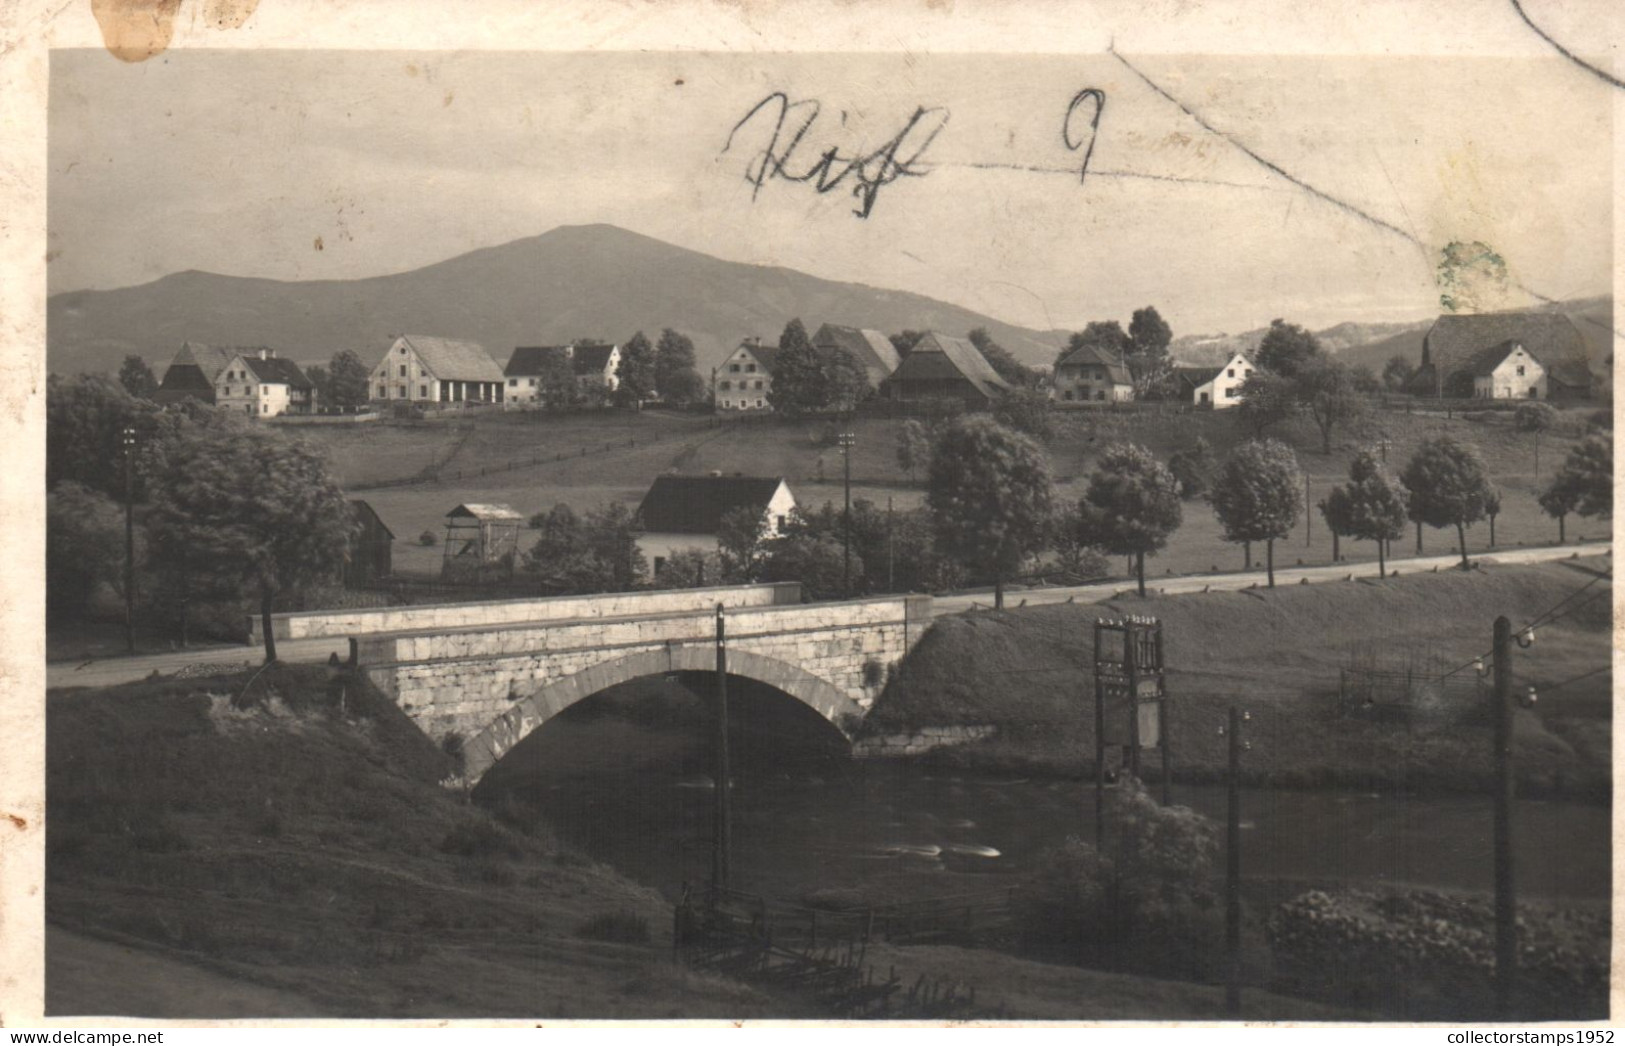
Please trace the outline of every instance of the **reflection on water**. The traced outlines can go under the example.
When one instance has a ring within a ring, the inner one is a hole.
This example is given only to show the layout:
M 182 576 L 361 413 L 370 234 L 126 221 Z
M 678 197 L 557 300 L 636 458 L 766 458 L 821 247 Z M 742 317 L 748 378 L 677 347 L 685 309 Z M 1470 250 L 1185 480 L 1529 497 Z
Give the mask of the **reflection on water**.
M 855 890 L 872 902 L 1013 885 L 1049 849 L 1070 834 L 1093 838 L 1090 783 L 943 774 L 915 765 L 848 761 L 827 725 L 791 699 L 746 693 L 734 703 L 733 875 L 736 887 L 791 899 L 827 889 Z M 715 784 L 710 774 L 708 719 L 702 702 L 668 684 L 650 684 L 582 703 L 526 740 L 481 787 L 482 802 L 510 795 L 538 808 L 556 832 L 595 857 L 670 895 L 709 876 Z M 1244 872 L 1250 876 L 1411 883 L 1489 891 L 1491 887 L 1491 807 L 1487 797 L 1451 796 L 1422 798 L 1361 793 L 1245 790 L 1243 794 Z M 1516 808 L 1519 889 L 1526 896 L 1608 897 L 1610 818 L 1607 807 L 1530 800 Z M 1222 787 L 1174 787 L 1173 800 L 1217 819 L 1225 813 Z M 649 702 L 661 701 L 659 722 L 650 720 Z

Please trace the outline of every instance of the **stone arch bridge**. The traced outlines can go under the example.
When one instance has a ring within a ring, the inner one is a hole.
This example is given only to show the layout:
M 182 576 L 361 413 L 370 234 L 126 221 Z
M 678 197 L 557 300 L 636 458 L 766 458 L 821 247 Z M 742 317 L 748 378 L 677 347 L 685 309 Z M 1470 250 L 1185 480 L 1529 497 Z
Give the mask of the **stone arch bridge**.
M 279 615 L 273 627 L 290 638 L 349 634 L 352 661 L 429 736 L 460 751 L 463 774 L 450 784 L 470 786 L 525 737 L 573 703 L 624 681 L 674 672 L 715 672 L 715 610 L 724 610 L 729 674 L 763 682 L 806 704 L 850 737 L 891 673 L 932 623 L 931 597 L 912 596 L 801 604 L 797 584 L 782 584 L 294 615 Z

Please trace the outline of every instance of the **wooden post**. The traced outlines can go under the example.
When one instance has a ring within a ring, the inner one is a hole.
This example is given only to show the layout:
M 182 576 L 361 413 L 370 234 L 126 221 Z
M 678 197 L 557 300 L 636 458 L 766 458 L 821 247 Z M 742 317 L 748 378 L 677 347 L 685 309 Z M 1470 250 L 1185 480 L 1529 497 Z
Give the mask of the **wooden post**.
M 1505 1018 L 1511 1013 L 1517 968 L 1516 896 L 1512 842 L 1515 787 L 1513 744 L 1511 657 L 1512 627 L 1508 617 L 1500 616 L 1494 621 L 1493 644 L 1494 693 L 1495 710 L 1494 761 L 1496 772 L 1494 815 L 1494 896 L 1496 961 L 1495 970 L 1496 1015 Z
M 730 776 L 728 728 L 727 669 L 724 610 L 721 603 L 716 605 L 715 624 L 716 667 L 715 674 L 716 698 L 716 772 L 712 877 L 714 887 L 727 889 L 730 879 L 731 820 L 729 780 Z
M 1139 726 L 1138 667 L 1137 649 L 1139 634 L 1137 623 L 1131 619 L 1124 626 L 1124 670 L 1126 674 L 1129 712 L 1129 769 L 1138 782 L 1141 776 L 1141 742 Z
M 133 512 L 133 460 L 135 451 L 136 433 L 135 428 L 127 427 L 122 430 L 122 448 L 124 453 L 123 488 L 125 507 L 125 549 L 124 566 L 125 610 L 124 635 L 127 653 L 135 654 L 134 627 L 135 580 Z
M 1226 836 L 1226 1013 L 1238 1017 L 1241 1011 L 1240 956 L 1241 907 L 1240 898 L 1241 859 L 1239 773 L 1240 756 L 1242 749 L 1241 728 L 1242 714 L 1239 708 L 1231 705 L 1228 715 L 1227 829 Z
M 1171 764 L 1170 755 L 1170 724 L 1167 688 L 1167 671 L 1164 658 L 1162 629 L 1160 623 L 1155 630 L 1156 662 L 1159 674 L 1159 697 L 1158 701 L 1159 719 L 1159 746 L 1161 758 L 1161 801 L 1164 806 L 1170 805 Z
M 1104 847 L 1104 794 L 1105 780 L 1104 699 L 1100 658 L 1103 623 L 1097 619 L 1095 626 L 1095 661 L 1094 676 L 1095 726 L 1095 843 L 1098 852 Z

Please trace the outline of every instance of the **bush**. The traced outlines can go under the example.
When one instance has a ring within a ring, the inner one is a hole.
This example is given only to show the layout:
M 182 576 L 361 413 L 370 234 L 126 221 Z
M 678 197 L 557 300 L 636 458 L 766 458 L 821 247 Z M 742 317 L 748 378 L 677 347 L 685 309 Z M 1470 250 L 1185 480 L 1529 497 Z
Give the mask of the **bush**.
M 1023 895 L 1017 921 L 1025 946 L 1041 953 L 1089 965 L 1138 970 L 1162 976 L 1214 977 L 1222 970 L 1222 915 L 1212 889 L 1213 862 L 1218 850 L 1216 826 L 1187 807 L 1160 807 L 1137 781 L 1126 779 L 1108 798 L 1104 852 L 1076 838 L 1046 856 Z
M 1594 411 L 1587 415 L 1587 421 L 1590 426 L 1611 431 L 1613 427 L 1613 414 L 1611 410 L 1603 409 Z
M 633 911 L 624 910 L 616 912 L 597 913 L 575 928 L 576 936 L 586 939 L 619 943 L 647 943 L 650 938 L 648 920 Z
M 1520 404 L 1514 414 L 1514 425 L 1519 431 L 1532 432 L 1545 431 L 1553 427 L 1557 417 L 1557 411 L 1547 403 L 1537 401 Z
M 438 538 L 433 530 L 427 529 L 420 535 L 418 540 L 420 545 L 426 547 L 434 547 L 438 542 Z
M 489 858 L 498 856 L 519 857 L 523 851 L 511 834 L 495 823 L 484 820 L 474 820 L 459 825 L 450 830 L 442 840 L 439 848 L 442 853 L 465 857 Z

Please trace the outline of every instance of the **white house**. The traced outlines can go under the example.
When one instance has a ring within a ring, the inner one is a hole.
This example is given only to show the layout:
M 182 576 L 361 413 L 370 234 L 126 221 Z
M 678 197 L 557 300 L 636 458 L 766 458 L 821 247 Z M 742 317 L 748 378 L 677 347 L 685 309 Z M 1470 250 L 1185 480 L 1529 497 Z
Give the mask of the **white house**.
M 474 342 L 415 335 L 402 335 L 395 338 L 381 360 L 373 368 L 369 377 L 370 396 L 376 400 L 395 402 L 462 403 L 467 402 L 502 403 L 506 377 L 485 348 Z
M 1223 366 L 1204 368 L 1175 367 L 1175 378 L 1183 399 L 1195 405 L 1221 409 L 1237 406 L 1241 401 L 1241 386 L 1254 372 L 1254 364 L 1240 353 L 1236 353 Z
M 643 531 L 637 542 L 649 561 L 651 572 L 657 572 L 672 553 L 692 549 L 714 554 L 719 548 L 717 537 L 724 516 L 743 506 L 760 513 L 768 537 L 780 536 L 797 503 L 784 478 L 709 475 L 705 476 L 664 475 L 657 478 L 641 502 L 637 515 Z
M 215 379 L 215 404 L 233 412 L 259 418 L 273 417 L 287 413 L 300 414 L 312 413 L 316 406 L 316 391 L 313 384 L 293 361 L 276 357 L 274 349 L 242 350 L 233 357 Z
M 1521 342 L 1507 340 L 1482 350 L 1467 361 L 1464 368 L 1472 374 L 1474 398 L 1548 399 L 1548 378 L 1546 368 Z
M 776 346 L 763 345 L 757 337 L 743 342 L 713 373 L 713 387 L 716 409 L 720 411 L 765 410 L 770 408 L 768 393 L 771 388 L 771 373 L 778 351 Z
M 570 356 L 577 383 L 582 395 L 592 402 L 601 401 L 614 392 L 619 387 L 619 368 L 622 356 L 619 345 L 604 343 L 584 343 L 571 346 Z
M 1123 402 L 1133 399 L 1133 382 L 1129 369 L 1123 361 L 1104 349 L 1091 345 L 1083 345 L 1062 358 L 1055 367 L 1051 399 L 1064 404 L 1098 402 Z

